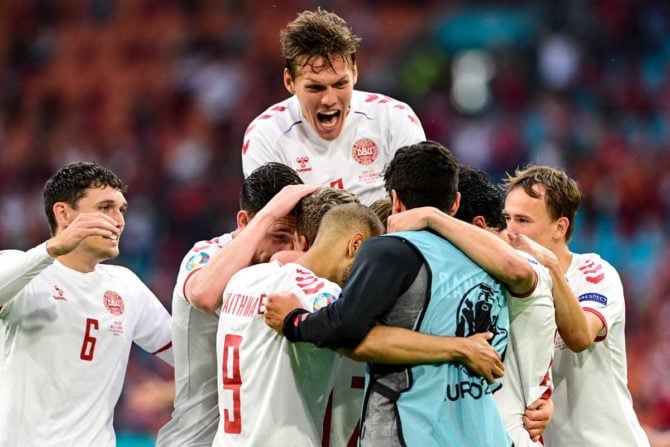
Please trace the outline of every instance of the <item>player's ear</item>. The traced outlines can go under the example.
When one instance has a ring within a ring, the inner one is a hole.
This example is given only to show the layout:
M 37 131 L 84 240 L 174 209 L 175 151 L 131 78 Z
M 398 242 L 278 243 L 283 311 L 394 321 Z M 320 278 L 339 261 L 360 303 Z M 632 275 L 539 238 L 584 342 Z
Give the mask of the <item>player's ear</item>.
M 478 215 L 473 218 L 472 223 L 473 225 L 483 229 L 487 229 L 487 226 L 486 221 L 484 217 L 480 215 Z
M 297 242 L 295 248 L 297 250 L 299 250 L 305 252 L 309 249 L 309 243 L 305 235 L 297 235 Z
M 460 192 L 456 192 L 456 195 L 449 214 L 452 216 L 455 215 L 460 205 L 460 200 L 461 196 Z
M 251 218 L 249 215 L 248 211 L 243 210 L 239 210 L 236 217 L 237 223 L 237 225 L 239 229 L 243 229 L 249 222 Z
M 57 230 L 67 228 L 73 218 L 73 214 L 69 205 L 65 202 L 55 202 L 52 208 L 57 228 Z
M 284 85 L 287 91 L 291 94 L 295 94 L 295 85 L 290 72 L 288 68 L 284 68 L 283 75 L 283 79 Z
M 555 235 L 554 237 L 558 240 L 564 239 L 568 229 L 570 222 L 567 217 L 563 216 L 558 218 L 556 222 Z
M 364 240 L 363 234 L 358 232 L 353 234 L 350 239 L 347 248 L 347 255 L 349 258 L 353 258 L 362 244 Z
M 395 189 L 392 189 L 391 192 L 392 207 L 391 208 L 391 214 L 396 214 L 401 212 L 405 210 L 405 206 L 402 201 L 399 197 Z
M 353 81 L 352 82 L 354 86 L 356 84 L 358 75 L 357 66 L 355 62 L 353 62 L 352 67 L 352 77 Z

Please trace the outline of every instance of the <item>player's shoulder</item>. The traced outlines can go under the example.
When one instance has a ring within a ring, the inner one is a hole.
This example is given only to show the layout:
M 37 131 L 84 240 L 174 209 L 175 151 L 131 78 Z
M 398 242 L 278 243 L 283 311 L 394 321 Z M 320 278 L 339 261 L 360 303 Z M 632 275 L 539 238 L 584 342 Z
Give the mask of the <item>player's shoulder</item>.
M 229 285 L 241 282 L 245 283 L 250 282 L 259 283 L 267 279 L 270 275 L 274 274 L 281 269 L 281 264 L 277 261 L 270 261 L 270 262 L 254 264 L 243 268 L 234 274 L 229 281 Z
M 0 256 L 6 256 L 6 257 L 18 255 L 26 253 L 26 252 L 20 250 L 12 249 L 7 249 L 3 250 L 0 250 Z
M 263 133 L 271 134 L 276 133 L 285 133 L 293 126 L 301 122 L 297 97 L 293 96 L 269 107 L 253 119 L 247 127 L 245 131 L 245 135 Z
M 211 239 L 198 241 L 193 246 L 186 254 L 182 260 L 182 268 L 188 271 L 191 271 L 201 267 L 208 263 L 212 256 L 213 256 L 224 247 L 232 240 L 232 233 L 227 233 Z
M 330 302 L 335 300 L 339 296 L 340 286 L 327 279 L 318 276 L 311 270 L 299 264 L 293 263 L 288 263 L 280 267 L 283 272 L 291 283 L 307 296 L 313 296 L 318 297 L 318 302 L 325 301 Z M 315 303 L 312 303 L 318 308 Z
M 416 250 L 412 244 L 400 234 L 389 233 L 381 236 L 368 239 L 362 245 L 357 257 L 362 256 L 373 261 L 376 260 L 386 263 L 391 255 L 396 260 L 403 259 L 409 256 L 417 256 L 418 254 Z
M 385 115 L 390 116 L 395 115 L 400 116 L 409 113 L 414 117 L 414 112 L 408 104 L 392 97 L 383 94 L 357 90 L 354 90 L 352 97 L 352 108 L 355 113 L 362 113 L 367 115 L 371 118 L 381 115 Z
M 102 263 L 96 266 L 96 271 L 99 276 L 104 280 L 115 281 L 126 281 L 124 282 L 132 281 L 141 282 L 141 279 L 132 270 L 127 267 L 119 265 Z
M 613 266 L 599 255 L 595 253 L 573 253 L 573 260 L 569 268 L 570 275 L 577 278 L 583 279 L 590 283 L 597 284 L 606 280 L 619 280 L 619 274 Z

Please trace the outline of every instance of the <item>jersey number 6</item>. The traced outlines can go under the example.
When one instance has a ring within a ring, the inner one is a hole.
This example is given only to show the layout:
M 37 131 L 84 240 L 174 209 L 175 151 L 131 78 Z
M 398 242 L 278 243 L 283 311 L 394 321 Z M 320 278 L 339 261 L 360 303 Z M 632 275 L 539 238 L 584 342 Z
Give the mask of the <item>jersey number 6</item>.
M 86 328 L 82 346 L 80 354 L 80 359 L 86 361 L 92 361 L 96 342 L 96 338 L 91 335 L 91 329 L 99 330 L 99 323 L 97 319 L 87 318 L 86 323 Z
M 242 380 L 240 372 L 239 357 L 239 348 L 242 341 L 242 337 L 238 335 L 227 334 L 224 339 L 223 363 L 222 367 L 223 387 L 226 390 L 232 391 L 232 395 L 233 407 L 232 412 L 228 409 L 224 409 L 224 430 L 226 433 L 237 434 L 241 433 L 242 428 L 240 391 Z

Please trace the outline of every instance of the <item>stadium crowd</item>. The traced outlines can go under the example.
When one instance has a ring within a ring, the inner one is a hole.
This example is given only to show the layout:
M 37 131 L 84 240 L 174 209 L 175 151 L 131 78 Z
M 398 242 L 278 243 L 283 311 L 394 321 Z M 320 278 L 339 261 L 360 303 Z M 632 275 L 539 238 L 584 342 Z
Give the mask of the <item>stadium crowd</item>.
M 411 105 L 423 123 L 427 136 L 450 147 L 461 161 L 483 169 L 496 178 L 529 161 L 560 166 L 579 182 L 584 194 L 572 249 L 598 252 L 618 269 L 626 289 L 629 384 L 641 423 L 659 430 L 670 429 L 670 339 L 663 327 L 670 315 L 670 125 L 670 7 L 661 1 L 533 2 L 500 2 L 378 1 L 350 2 L 334 0 L 320 4 L 339 13 L 363 39 L 357 61 L 361 71 L 358 88 L 386 93 Z M 168 309 L 180 259 L 195 242 L 234 226 L 242 175 L 240 155 L 245 126 L 267 106 L 284 98 L 277 36 L 280 28 L 301 10 L 316 7 L 316 2 L 293 0 L 284 2 L 111 0 L 31 0 L 0 3 L 0 166 L 0 247 L 27 249 L 47 237 L 41 205 L 41 181 L 69 160 L 95 160 L 111 168 L 130 185 L 130 206 L 121 257 L 113 262 L 130 267 L 148 284 Z M 116 420 L 118 431 L 153 434 L 169 419 L 171 398 L 159 384 L 173 374 L 170 368 L 134 350 Z M 490 72 L 481 89 L 486 95 L 477 108 L 463 106 L 457 96 L 455 62 L 469 49 L 476 49 Z

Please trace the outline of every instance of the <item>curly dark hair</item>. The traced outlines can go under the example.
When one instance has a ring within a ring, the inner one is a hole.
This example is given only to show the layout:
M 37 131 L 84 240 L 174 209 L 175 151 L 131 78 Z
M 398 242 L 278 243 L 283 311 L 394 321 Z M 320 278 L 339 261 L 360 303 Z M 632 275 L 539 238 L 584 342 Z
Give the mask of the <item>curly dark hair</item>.
M 110 170 L 98 164 L 91 162 L 74 162 L 68 164 L 57 171 L 45 184 L 43 189 L 44 207 L 52 235 L 54 235 L 57 228 L 56 220 L 53 210 L 54 203 L 63 202 L 76 209 L 78 201 L 85 196 L 87 188 L 104 188 L 108 186 L 125 193 L 127 189 L 122 180 Z
M 336 14 L 319 8 L 315 11 L 305 11 L 301 13 L 280 32 L 280 39 L 283 56 L 286 60 L 286 65 L 293 79 L 297 78 L 299 68 L 303 67 L 313 62 L 315 58 L 323 58 L 326 64 L 326 68 L 332 68 L 332 58 L 343 58 L 351 63 L 352 68 L 355 63 L 355 54 L 361 39 L 353 33 L 344 20 Z
M 461 195 L 460 204 L 455 217 L 471 224 L 476 216 L 482 216 L 486 221 L 488 227 L 494 228 L 498 231 L 502 231 L 506 226 L 504 214 L 504 202 L 502 190 L 493 183 L 487 173 L 481 170 L 467 166 L 461 165 L 459 168 L 459 191 Z
M 458 164 L 455 157 L 451 151 L 439 143 L 429 140 L 400 148 L 385 170 L 384 177 L 386 190 L 390 194 L 391 190 L 395 190 L 397 194 L 407 208 L 410 209 L 425 206 L 433 206 L 444 212 L 450 212 L 455 199 L 458 188 Z
M 284 186 L 302 184 L 303 182 L 295 171 L 291 168 L 281 163 L 275 162 L 269 162 L 255 169 L 243 182 L 240 192 L 240 209 L 248 212 L 251 218 L 266 205 Z

